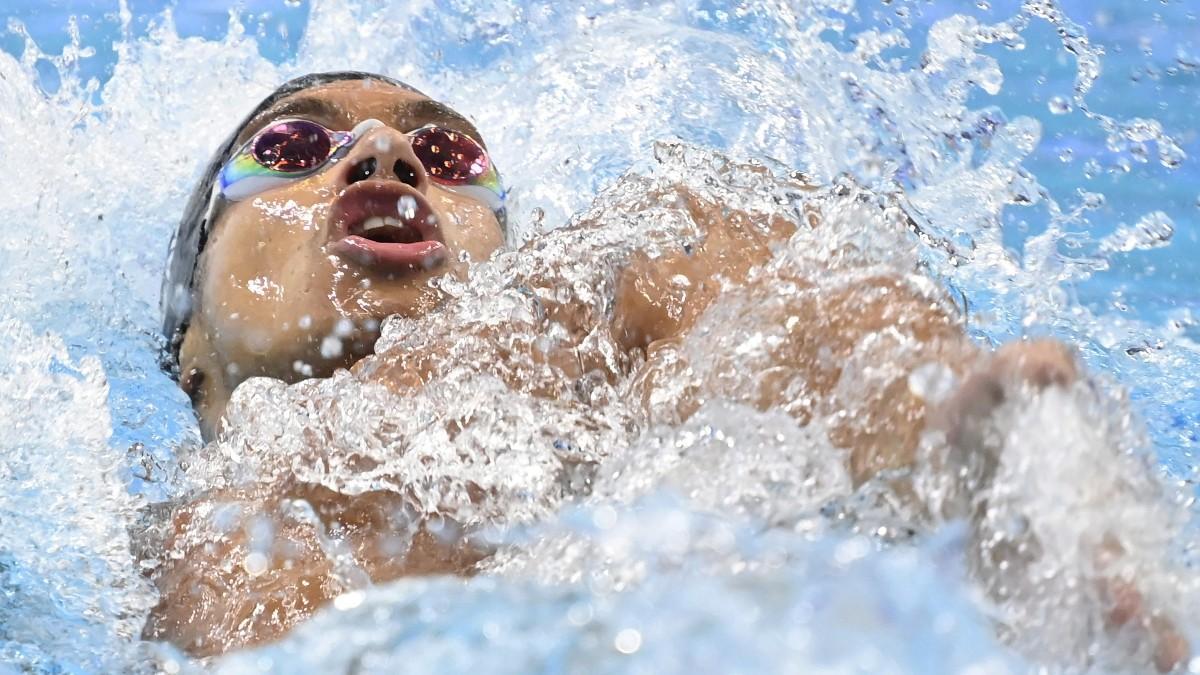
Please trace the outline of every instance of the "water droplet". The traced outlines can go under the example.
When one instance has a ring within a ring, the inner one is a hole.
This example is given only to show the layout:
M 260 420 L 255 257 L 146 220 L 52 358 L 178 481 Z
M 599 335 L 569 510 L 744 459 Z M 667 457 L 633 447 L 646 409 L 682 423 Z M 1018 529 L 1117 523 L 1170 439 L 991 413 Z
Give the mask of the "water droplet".
M 1057 115 L 1062 115 L 1071 112 L 1073 107 L 1067 98 L 1060 96 L 1053 96 L 1048 103 L 1048 107 L 1051 113 Z
M 616 510 L 609 506 L 599 506 L 593 513 L 593 522 L 598 529 L 605 530 L 610 529 L 616 525 L 618 517 Z
M 340 611 L 345 611 L 353 609 L 361 605 L 364 599 L 364 593 L 356 590 L 341 594 L 333 600 L 333 604 L 336 609 Z
M 243 563 L 243 567 L 246 572 L 253 577 L 260 575 L 266 571 L 268 567 L 268 559 L 262 552 L 251 552 L 245 556 Z
M 1165 167 L 1172 169 L 1178 168 L 1186 158 L 1186 152 L 1172 141 L 1164 138 L 1159 140 L 1159 155 L 1160 163 Z
M 1106 202 L 1106 198 L 1103 194 L 1085 191 L 1080 191 L 1078 195 L 1082 198 L 1081 207 L 1088 210 L 1095 210 L 1103 207 Z
M 618 632 L 614 640 L 614 645 L 618 652 L 628 655 L 635 653 L 639 650 L 642 644 L 642 636 L 640 632 L 631 628 L 627 628 Z
M 567 618 L 570 623 L 575 626 L 584 626 L 591 622 L 594 614 L 594 610 L 590 602 L 582 601 L 572 605 L 568 610 L 567 614 Z
M 1142 218 L 1133 226 L 1123 225 L 1102 240 L 1100 249 L 1107 252 L 1127 252 L 1137 250 L 1146 250 L 1167 246 L 1174 235 L 1174 224 L 1171 218 L 1161 211 L 1153 211 Z
M 908 377 L 908 388 L 914 395 L 930 404 L 937 404 L 947 399 L 957 386 L 957 379 L 954 373 L 945 365 L 938 363 L 928 363 L 916 368 Z
M 320 348 L 321 356 L 326 359 L 333 359 L 341 356 L 343 352 L 343 348 L 341 340 L 337 337 L 333 335 L 329 335 L 323 339 Z
M 406 195 L 399 198 L 397 203 L 400 216 L 406 220 L 410 220 L 416 217 L 418 206 L 417 202 L 413 196 Z

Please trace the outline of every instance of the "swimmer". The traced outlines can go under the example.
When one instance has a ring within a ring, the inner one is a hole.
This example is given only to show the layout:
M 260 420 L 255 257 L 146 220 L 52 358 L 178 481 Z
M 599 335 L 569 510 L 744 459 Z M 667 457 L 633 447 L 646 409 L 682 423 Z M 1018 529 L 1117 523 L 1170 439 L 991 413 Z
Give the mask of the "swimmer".
M 504 191 L 482 138 L 465 117 L 399 82 L 365 73 L 327 73 L 290 81 L 264 100 L 220 148 L 189 203 L 173 243 L 163 292 L 164 326 L 180 385 L 192 399 L 206 440 L 217 436 L 234 388 L 250 377 L 265 376 L 293 382 L 348 368 L 401 392 L 424 385 L 451 359 L 452 343 L 418 353 L 387 352 L 363 369 L 387 316 L 419 318 L 443 302 L 434 278 L 460 274 L 505 245 Z M 468 573 L 485 554 L 464 544 L 447 544 L 422 528 L 405 552 L 390 551 L 386 531 L 407 527 L 401 497 L 381 490 L 349 497 L 320 486 L 292 484 L 213 490 L 174 510 L 164 544 L 171 552 L 154 576 L 162 598 L 146 629 L 147 637 L 170 640 L 199 656 L 273 639 L 361 580 L 348 580 L 316 530 L 286 515 L 302 503 L 325 530 L 337 531 L 341 548 L 375 584 L 415 573 Z M 772 386 L 769 376 L 746 402 L 763 409 L 781 408 L 803 421 L 837 409 L 840 368 L 858 343 L 873 334 L 905 336 L 918 346 L 898 372 L 932 360 L 955 372 L 961 385 L 944 402 L 928 406 L 899 379 L 867 384 L 854 412 L 830 430 L 831 441 L 848 452 L 849 472 L 856 484 L 917 462 L 919 441 L 926 432 L 942 433 L 953 453 L 943 471 L 981 456 L 978 480 L 986 483 L 991 413 L 1007 400 L 1074 383 L 1083 373 L 1068 347 L 1050 340 L 1017 341 L 989 354 L 968 340 L 951 302 L 904 277 L 881 274 L 828 290 L 814 278 L 786 278 L 781 281 L 821 292 L 794 294 L 778 309 L 780 324 L 797 316 L 796 327 L 771 353 L 773 369 L 785 369 L 805 384 L 803 393 Z M 653 401 L 657 383 L 680 371 L 679 345 L 722 297 L 743 296 L 747 306 L 764 307 L 773 287 L 756 274 L 799 227 L 821 228 L 819 217 L 799 224 L 780 218 L 765 222 L 681 188 L 648 198 L 680 205 L 703 230 L 701 244 L 655 256 L 636 254 L 618 269 L 610 313 L 600 318 L 571 305 L 546 310 L 566 332 L 583 335 L 600 327 L 625 355 L 630 371 L 605 373 L 631 382 L 630 395 L 643 399 L 648 420 L 664 414 Z M 1137 626 L 1152 645 L 1155 666 L 1166 672 L 1186 658 L 1189 647 L 1167 618 L 1151 612 L 1130 580 L 1100 578 L 1096 582 L 1111 599 L 1110 627 Z M 701 382 L 670 402 L 672 419 L 686 419 L 706 397 L 728 396 L 719 383 Z M 571 379 L 613 366 L 582 362 L 569 350 L 536 354 Z M 522 346 L 504 343 L 503 326 L 472 336 L 500 362 Z M 286 553 L 247 557 L 255 524 L 263 524 Z M 1116 539 L 1096 552 L 1098 568 L 1122 555 Z M 214 531 L 215 513 L 241 514 Z M 571 225 L 579 233 L 598 226 L 585 218 Z
M 461 269 L 464 259 L 483 260 L 504 243 L 504 191 L 478 131 L 463 115 L 394 80 L 360 73 L 316 74 L 289 82 L 263 101 L 222 145 L 192 197 L 171 246 L 163 291 L 164 326 L 181 386 L 193 401 L 204 437 L 211 438 L 234 389 L 249 377 L 264 376 L 288 381 L 327 376 L 371 353 L 383 320 L 391 315 L 420 316 L 438 303 L 437 293 L 428 283 L 432 277 Z

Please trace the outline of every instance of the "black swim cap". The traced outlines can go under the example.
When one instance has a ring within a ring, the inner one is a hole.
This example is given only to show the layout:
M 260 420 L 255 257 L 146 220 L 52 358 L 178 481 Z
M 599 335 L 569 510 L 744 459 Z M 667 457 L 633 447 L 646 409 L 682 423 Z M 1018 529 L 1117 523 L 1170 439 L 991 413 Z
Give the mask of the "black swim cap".
M 161 292 L 160 305 L 163 315 L 163 333 L 168 342 L 163 361 L 164 368 L 177 377 L 179 350 L 192 313 L 193 288 L 199 257 L 206 244 L 212 222 L 220 216 L 221 203 L 213 204 L 213 186 L 219 172 L 233 150 L 237 140 L 250 122 L 280 99 L 309 88 L 333 82 L 351 80 L 374 80 L 417 93 L 422 93 L 407 84 L 382 75 L 356 71 L 339 71 L 305 75 L 286 82 L 258 104 L 219 147 L 204 172 L 202 179 L 191 195 L 177 230 L 171 239 Z M 497 214 L 504 226 L 504 213 Z

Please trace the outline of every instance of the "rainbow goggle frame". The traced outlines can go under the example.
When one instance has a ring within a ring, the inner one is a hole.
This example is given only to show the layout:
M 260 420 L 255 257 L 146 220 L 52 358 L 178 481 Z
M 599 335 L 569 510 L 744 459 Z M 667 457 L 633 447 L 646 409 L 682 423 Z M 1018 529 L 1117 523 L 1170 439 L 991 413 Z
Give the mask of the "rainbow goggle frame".
M 303 119 L 286 119 L 274 122 L 245 143 L 222 168 L 215 186 L 221 196 L 232 201 L 239 201 L 314 174 L 331 162 L 336 161 L 370 130 L 385 125 L 380 120 L 366 119 L 349 132 L 333 131 L 316 122 Z M 414 152 L 432 182 L 446 189 L 469 196 L 486 204 L 503 220 L 506 194 L 499 175 L 486 151 L 477 141 L 463 133 L 434 125 L 428 125 L 407 133 Z

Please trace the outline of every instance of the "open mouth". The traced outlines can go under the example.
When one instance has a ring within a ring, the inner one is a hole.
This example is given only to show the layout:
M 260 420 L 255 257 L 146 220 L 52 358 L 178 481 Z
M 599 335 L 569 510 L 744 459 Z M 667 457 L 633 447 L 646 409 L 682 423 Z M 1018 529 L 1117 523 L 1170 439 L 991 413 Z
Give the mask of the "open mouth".
M 361 265 L 391 272 L 433 269 L 445 261 L 447 253 L 437 218 L 422 194 L 412 187 L 400 182 L 367 180 L 354 183 L 343 191 L 334 202 L 329 218 L 332 233 L 336 240 L 332 242 L 330 250 L 341 257 Z

